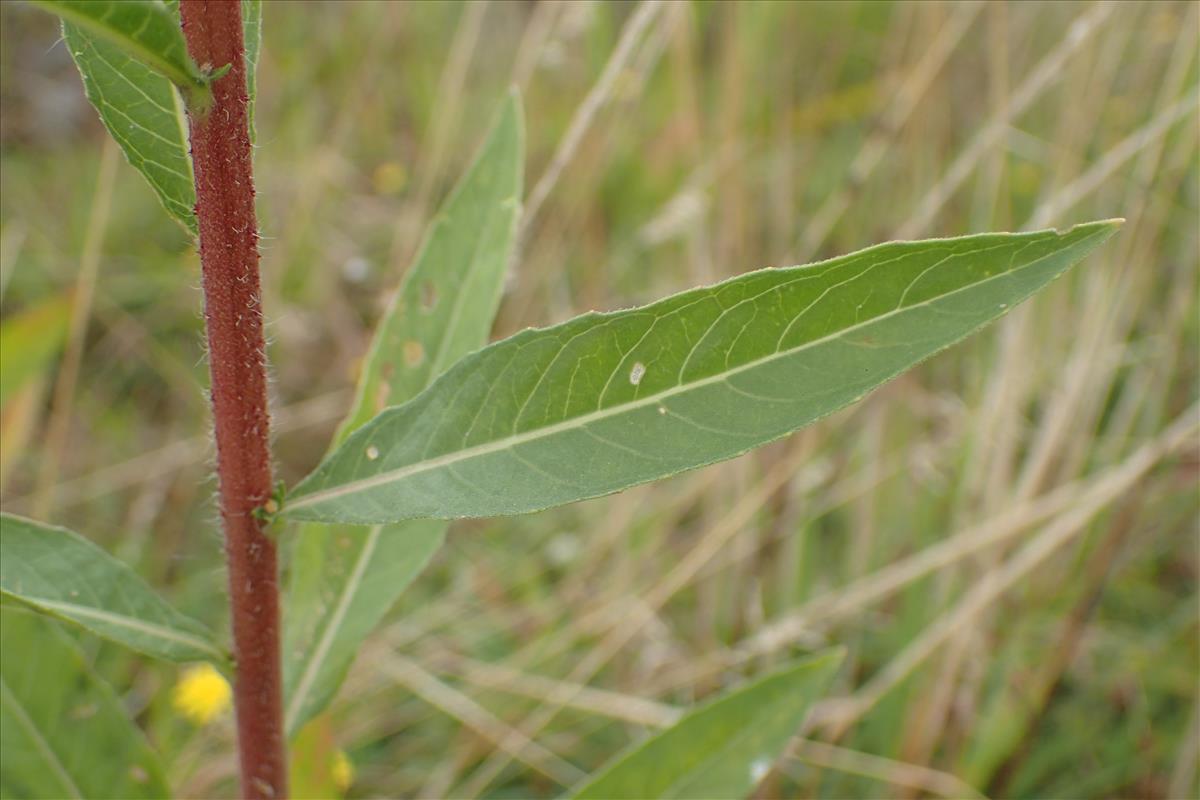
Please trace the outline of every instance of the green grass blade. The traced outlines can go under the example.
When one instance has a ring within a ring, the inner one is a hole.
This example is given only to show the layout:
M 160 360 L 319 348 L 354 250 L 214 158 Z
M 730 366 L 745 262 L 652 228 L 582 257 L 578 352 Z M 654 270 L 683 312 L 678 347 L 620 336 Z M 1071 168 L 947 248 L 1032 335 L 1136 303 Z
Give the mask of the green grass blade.
M 413 517 L 455 518 L 529 512 L 608 493 L 732 457 L 781 437 L 861 398 L 864 394 L 999 317 L 1053 280 L 1116 232 L 1118 221 L 1083 224 L 1063 233 L 987 234 L 951 239 L 889 243 L 810 266 L 759 271 L 673 296 L 643 308 L 606 314 L 588 314 L 551 328 L 525 331 L 463 359 L 412 402 L 385 411 L 356 431 L 290 494 L 284 513 L 295 519 L 378 524 Z
M 178 19 L 169 7 L 158 0 L 29 0 L 34 4 L 58 15 L 65 21 L 85 30 L 94 37 L 105 39 L 177 85 L 195 106 L 202 107 L 212 100 L 208 77 L 191 59 Z
M 203 625 L 172 608 L 127 566 L 76 533 L 60 527 L 48 525 L 6 513 L 0 515 L 0 592 L 48 613 L 74 622 L 97 634 L 152 656 L 174 661 L 208 660 L 224 666 L 228 659 Z
M 360 378 L 355 404 L 334 440 L 336 444 L 385 406 L 411 399 L 451 364 L 486 341 L 498 304 L 518 220 L 523 168 L 523 133 L 519 97 L 510 96 L 480 153 L 431 226 L 420 252 L 379 325 Z M 285 654 L 286 727 L 292 734 L 331 700 L 361 643 L 442 544 L 446 528 L 443 522 L 427 520 L 383 527 L 305 526 L 297 537 L 288 602 Z
M 779 758 L 790 739 L 796 734 L 813 702 L 822 695 L 843 658 L 842 650 L 833 650 L 803 661 L 722 696 L 685 715 L 676 725 L 635 747 L 592 776 L 570 796 L 577 799 L 592 798 L 607 800 L 666 798 L 740 798 L 746 796 Z
M 0 737 L 5 752 L 0 764 L 0 796 L 27 798 L 163 798 L 170 794 L 161 764 L 111 688 L 89 668 L 81 652 L 53 622 L 9 605 L 0 607 Z

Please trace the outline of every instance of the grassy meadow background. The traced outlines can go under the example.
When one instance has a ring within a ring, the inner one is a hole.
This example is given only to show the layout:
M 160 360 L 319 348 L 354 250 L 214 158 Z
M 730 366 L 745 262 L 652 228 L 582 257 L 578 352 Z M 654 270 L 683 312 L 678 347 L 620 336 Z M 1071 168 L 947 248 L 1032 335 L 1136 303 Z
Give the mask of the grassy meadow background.
M 529 193 L 548 174 L 493 331 L 495 338 L 589 310 L 622 308 L 758 267 L 802 263 L 892 239 L 1049 227 L 1120 216 L 1128 222 L 1108 245 L 1010 317 L 823 422 L 746 457 L 619 494 L 528 517 L 455 523 L 444 549 L 363 650 L 332 710 L 304 735 L 302 764 L 319 772 L 339 748 L 355 767 L 348 797 L 550 797 L 689 705 L 795 656 L 836 643 L 850 650 L 835 687 L 759 790 L 762 797 L 1197 798 L 1200 739 L 1198 560 L 1200 378 L 1198 97 L 1200 6 L 1193 2 L 1065 3 L 288 3 L 267 1 L 259 79 L 257 171 L 278 475 L 293 483 L 314 465 L 350 400 L 357 361 L 429 218 L 467 162 L 509 84 L 522 86 L 527 120 Z M 76 528 L 126 560 L 190 614 L 228 629 L 208 425 L 197 253 L 104 135 L 50 17 L 19 3 L 1 3 L 0 302 L 5 333 L 0 490 L 4 509 Z M 180 797 L 221 797 L 236 793 L 231 716 L 200 728 L 176 716 L 169 697 L 179 671 L 78 635 L 166 759 Z M 587 124 L 559 172 L 550 165 L 574 118 Z

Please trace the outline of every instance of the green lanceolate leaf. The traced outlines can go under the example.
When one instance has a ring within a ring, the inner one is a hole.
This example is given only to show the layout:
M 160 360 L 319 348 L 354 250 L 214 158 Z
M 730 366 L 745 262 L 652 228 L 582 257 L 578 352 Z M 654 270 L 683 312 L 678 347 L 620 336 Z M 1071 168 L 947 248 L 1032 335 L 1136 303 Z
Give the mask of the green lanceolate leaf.
M 174 661 L 208 660 L 224 666 L 228 659 L 203 625 L 172 608 L 126 565 L 72 531 L 5 513 L 0 515 L 0 592 L 41 610 L 76 623 L 101 636 L 149 655 Z
M 628 751 L 586 780 L 571 796 L 607 800 L 649 800 L 653 798 L 705 798 L 709 800 L 744 798 L 778 760 L 789 740 L 798 731 L 813 702 L 822 695 L 844 656 L 841 650 L 833 650 L 795 664 L 693 710 L 672 727 Z
M 60 16 L 66 22 L 85 30 L 94 37 L 104 39 L 174 83 L 196 107 L 202 108 L 212 100 L 208 76 L 190 58 L 178 19 L 166 5 L 158 0 L 31 0 L 29 1 Z
M 82 77 L 86 95 L 131 165 L 143 174 L 167 212 L 195 236 L 197 229 L 194 215 L 195 195 L 189 145 L 188 124 L 182 98 L 171 78 L 89 24 L 81 24 L 78 14 L 63 13 L 64 39 Z M 257 62 L 261 45 L 261 0 L 243 0 L 242 5 L 251 138 L 254 139 L 254 116 Z M 177 3 L 138 3 L 123 13 L 141 13 L 155 21 L 154 31 L 161 27 L 164 13 L 182 45 Z M 52 10 L 67 6 L 92 9 L 92 3 L 42 2 Z M 96 11 L 125 3 L 96 2 Z M 157 6 L 148 10 L 143 6 Z
M 452 518 L 528 512 L 601 495 L 734 456 L 780 437 L 861 398 L 867 392 L 1003 314 L 1036 292 L 1114 233 L 1118 221 L 1083 224 L 1064 233 L 988 234 L 953 239 L 889 243 L 806 267 L 762 270 L 627 311 L 585 315 L 554 327 L 523 332 L 463 359 L 412 402 L 384 411 L 353 434 L 290 494 L 283 514 L 299 519 L 368 523 L 415 517 Z
M 0 739 L 3 743 L 3 757 L 0 761 L 0 796 L 16 798 L 164 798 L 170 793 L 159 760 L 128 716 L 112 689 L 90 669 L 81 652 L 52 621 L 11 606 L 0 606 Z
M 416 259 L 379 324 L 361 374 L 355 404 L 335 438 L 335 445 L 383 408 L 413 398 L 457 359 L 485 344 L 499 301 L 519 214 L 523 165 L 523 132 L 519 97 L 510 96 L 476 159 L 432 223 Z M 421 520 L 398 525 L 363 527 L 306 525 L 299 533 L 292 563 L 285 650 L 286 724 L 290 733 L 323 708 L 333 696 L 362 641 L 439 548 L 446 532 L 443 521 Z
M 168 213 L 195 236 L 197 228 L 194 215 L 195 195 L 189 147 L 188 125 L 182 100 L 170 80 L 134 58 L 116 45 L 64 19 L 64 39 L 81 75 L 86 95 L 131 165 L 143 175 Z

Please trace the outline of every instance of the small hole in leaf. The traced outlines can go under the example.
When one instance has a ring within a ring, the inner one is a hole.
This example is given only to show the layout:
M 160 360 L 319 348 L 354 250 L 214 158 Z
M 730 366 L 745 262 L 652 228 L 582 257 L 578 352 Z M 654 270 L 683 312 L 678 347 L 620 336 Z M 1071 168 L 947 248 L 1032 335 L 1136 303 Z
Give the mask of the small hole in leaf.
M 368 460 L 376 460 L 379 456 L 379 451 L 377 447 L 373 445 L 369 445 L 366 450 L 366 456 Z
M 430 281 L 424 281 L 420 287 L 420 303 L 423 310 L 427 313 L 432 311 L 436 305 L 438 298 L 437 287 Z
M 403 354 L 406 365 L 410 367 L 415 367 L 421 364 L 424 359 L 424 349 L 420 342 L 413 340 L 408 340 L 403 347 Z

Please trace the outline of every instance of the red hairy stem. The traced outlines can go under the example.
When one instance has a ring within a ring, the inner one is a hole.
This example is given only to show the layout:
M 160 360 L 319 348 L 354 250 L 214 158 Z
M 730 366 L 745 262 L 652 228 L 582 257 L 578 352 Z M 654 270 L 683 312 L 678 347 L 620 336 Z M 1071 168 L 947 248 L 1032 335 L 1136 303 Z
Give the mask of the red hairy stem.
M 241 10 L 238 0 L 183 0 L 179 8 L 190 55 L 202 68 L 215 69 L 230 64 L 230 71 L 213 83 L 213 102 L 206 111 L 189 111 L 191 148 L 197 198 L 196 213 L 198 223 L 222 519 L 224 524 L 236 666 L 235 697 L 243 797 L 282 799 L 288 791 L 283 718 L 276 545 L 253 512 L 269 500 L 272 488 L 268 433 L 267 385 L 250 141 Z

